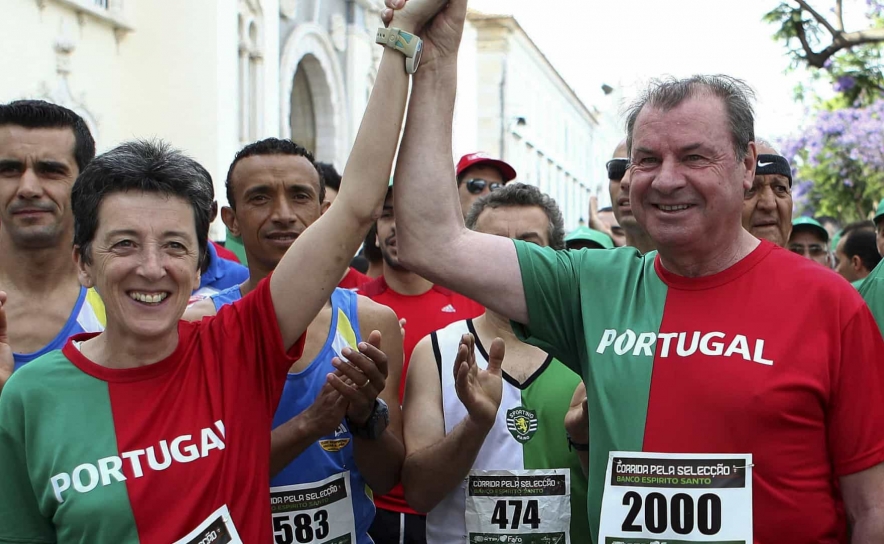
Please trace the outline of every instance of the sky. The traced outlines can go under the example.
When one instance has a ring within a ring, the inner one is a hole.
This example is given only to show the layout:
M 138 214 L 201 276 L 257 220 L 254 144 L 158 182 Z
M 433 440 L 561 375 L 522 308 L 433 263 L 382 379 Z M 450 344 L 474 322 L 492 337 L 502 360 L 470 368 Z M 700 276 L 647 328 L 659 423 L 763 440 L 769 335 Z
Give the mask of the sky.
M 471 0 L 470 6 L 481 11 L 512 14 L 586 104 L 592 106 L 606 105 L 601 84 L 622 88 L 627 102 L 652 78 L 664 75 L 687 76 L 697 73 L 723 73 L 743 79 L 756 90 L 756 135 L 775 141 L 797 131 L 808 117 L 806 107 L 794 99 L 794 88 L 798 82 L 809 82 L 809 73 L 802 69 L 789 72 L 790 59 L 784 44 L 772 38 L 777 27 L 762 21 L 762 16 L 779 3 L 774 0 L 609 0 Z M 849 28 L 851 19 L 862 23 L 864 1 L 846 0 L 845 7 Z M 828 0 L 818 0 L 811 3 L 822 12 L 833 3 Z M 821 92 L 830 92 L 826 83 Z

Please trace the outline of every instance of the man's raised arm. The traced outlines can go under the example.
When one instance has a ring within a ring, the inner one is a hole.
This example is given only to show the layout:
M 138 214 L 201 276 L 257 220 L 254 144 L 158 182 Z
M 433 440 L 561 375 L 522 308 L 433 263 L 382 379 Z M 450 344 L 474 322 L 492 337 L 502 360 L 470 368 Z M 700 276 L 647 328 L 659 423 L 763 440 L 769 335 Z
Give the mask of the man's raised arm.
M 381 61 L 377 78 L 355 142 L 344 171 L 340 191 L 332 207 L 293 243 L 271 277 L 270 288 L 279 325 L 286 349 L 294 344 L 329 298 L 382 206 L 402 125 L 408 90 L 408 76 L 405 70 L 405 56 L 387 47 Z M 415 34 L 448 0 L 412 0 L 408 7 L 396 13 L 392 26 Z
M 518 259 L 513 242 L 507 238 L 472 232 L 465 228 L 456 190 L 452 150 L 452 128 L 457 79 L 457 55 L 467 9 L 467 0 L 451 0 L 446 7 L 419 32 L 424 41 L 423 64 L 414 78 L 405 131 L 397 162 L 394 189 L 394 207 L 396 211 L 398 255 L 401 261 L 411 270 L 428 279 L 465 295 L 501 314 L 522 323 L 527 323 L 528 318 Z M 408 10 L 414 0 L 386 0 L 387 8 Z

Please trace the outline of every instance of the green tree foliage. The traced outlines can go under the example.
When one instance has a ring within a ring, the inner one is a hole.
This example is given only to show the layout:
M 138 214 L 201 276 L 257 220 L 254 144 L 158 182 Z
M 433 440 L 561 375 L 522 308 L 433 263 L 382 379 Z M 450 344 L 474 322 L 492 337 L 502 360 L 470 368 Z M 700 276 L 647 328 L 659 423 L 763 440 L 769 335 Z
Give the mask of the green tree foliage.
M 804 0 L 783 1 L 763 19 L 779 27 L 773 36 L 784 42 L 792 59 L 792 67 L 806 66 L 816 81 L 830 81 L 837 95 L 833 98 L 822 100 L 802 86 L 795 90 L 797 98 L 811 104 L 817 112 L 808 125 L 784 142 L 782 152 L 792 163 L 795 171 L 794 196 L 800 213 L 837 216 L 845 221 L 867 218 L 884 195 L 884 57 L 881 52 L 884 41 L 884 0 L 865 0 L 848 6 L 857 9 L 864 7 L 868 26 L 861 30 L 846 30 L 844 23 L 844 0 L 829 0 L 828 12 L 820 11 Z

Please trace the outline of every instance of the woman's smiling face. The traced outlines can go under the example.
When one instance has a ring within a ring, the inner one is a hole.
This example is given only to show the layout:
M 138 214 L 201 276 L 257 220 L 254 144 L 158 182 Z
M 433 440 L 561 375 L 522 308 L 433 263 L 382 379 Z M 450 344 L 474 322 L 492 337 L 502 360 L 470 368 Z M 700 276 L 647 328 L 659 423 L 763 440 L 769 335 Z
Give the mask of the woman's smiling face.
M 175 332 L 193 291 L 199 284 L 199 250 L 193 206 L 184 198 L 157 193 L 129 191 L 113 193 L 103 199 L 98 209 L 98 227 L 89 250 L 91 258 L 88 265 L 78 257 L 80 280 L 86 287 L 95 287 L 102 298 L 107 311 L 107 333 L 149 341 Z

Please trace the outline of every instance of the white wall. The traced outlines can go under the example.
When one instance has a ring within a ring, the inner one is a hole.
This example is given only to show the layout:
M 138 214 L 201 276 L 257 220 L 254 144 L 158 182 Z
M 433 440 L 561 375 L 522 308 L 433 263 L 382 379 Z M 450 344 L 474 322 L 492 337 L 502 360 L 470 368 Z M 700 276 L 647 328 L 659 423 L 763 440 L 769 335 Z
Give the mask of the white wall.
M 264 38 L 263 49 L 264 53 L 263 68 L 263 83 L 264 87 L 263 98 L 264 102 L 263 107 L 264 117 L 262 131 L 258 138 L 271 137 L 280 137 L 280 109 L 278 87 L 280 75 L 280 45 L 279 0 L 261 0 L 264 18 Z
M 72 44 L 67 82 L 73 96 L 94 118 L 99 153 L 132 138 L 162 138 L 192 156 L 207 168 L 214 178 L 217 198 L 224 204 L 224 181 L 228 166 L 239 146 L 237 107 L 238 47 L 237 0 L 142 0 L 125 2 L 127 20 L 134 30 L 116 34 L 112 25 L 89 15 L 81 16 L 66 4 L 47 0 L 42 11 L 34 0 L 4 0 L 0 31 L 0 73 L 16 75 L 0 78 L 0 102 L 27 97 L 40 97 L 44 88 L 53 89 L 59 85 L 54 46 L 60 35 Z M 278 0 L 264 0 L 263 120 L 261 137 L 278 132 Z M 219 236 L 222 230 L 216 224 L 212 235 Z
M 190 0 L 184 3 L 173 0 L 138 1 L 134 21 L 136 29 L 121 45 L 121 54 L 127 66 L 115 76 L 121 81 L 124 105 L 117 113 L 123 122 L 118 139 L 137 137 L 157 137 L 168 141 L 200 161 L 212 174 L 216 182 L 216 193 L 237 144 L 237 16 L 235 0 Z
M 0 65 L 0 103 L 23 98 L 44 98 L 44 91 L 56 89 L 60 83 L 57 71 L 57 56 L 54 49 L 56 41 L 61 37 L 73 47 L 69 60 L 70 73 L 68 81 L 73 97 L 83 104 L 97 121 L 97 144 L 101 150 L 106 149 L 118 141 L 124 124 L 119 117 L 124 101 L 120 79 L 113 76 L 126 69 L 112 27 L 89 16 L 78 18 L 74 11 L 52 1 L 47 1 L 42 11 L 34 0 L 4 0 L 0 20 Z
M 514 30 L 509 41 L 508 68 L 506 94 L 506 158 L 511 161 L 519 173 L 520 180 L 536 185 L 555 199 L 564 213 L 566 230 L 576 229 L 579 219 L 587 219 L 589 197 L 605 178 L 603 170 L 597 173 L 593 167 L 597 151 L 593 141 L 598 127 L 597 122 L 590 118 L 580 102 L 559 79 L 557 73 L 521 32 Z M 514 117 L 524 117 L 527 123 L 522 127 L 514 123 Z
M 453 132 L 453 158 L 455 162 L 463 155 L 478 151 L 495 151 L 479 149 L 478 134 L 478 112 L 479 72 L 477 44 L 478 35 L 476 28 L 471 22 L 467 21 L 465 25 L 463 37 L 458 56 L 458 76 L 457 97 L 455 106 Z

